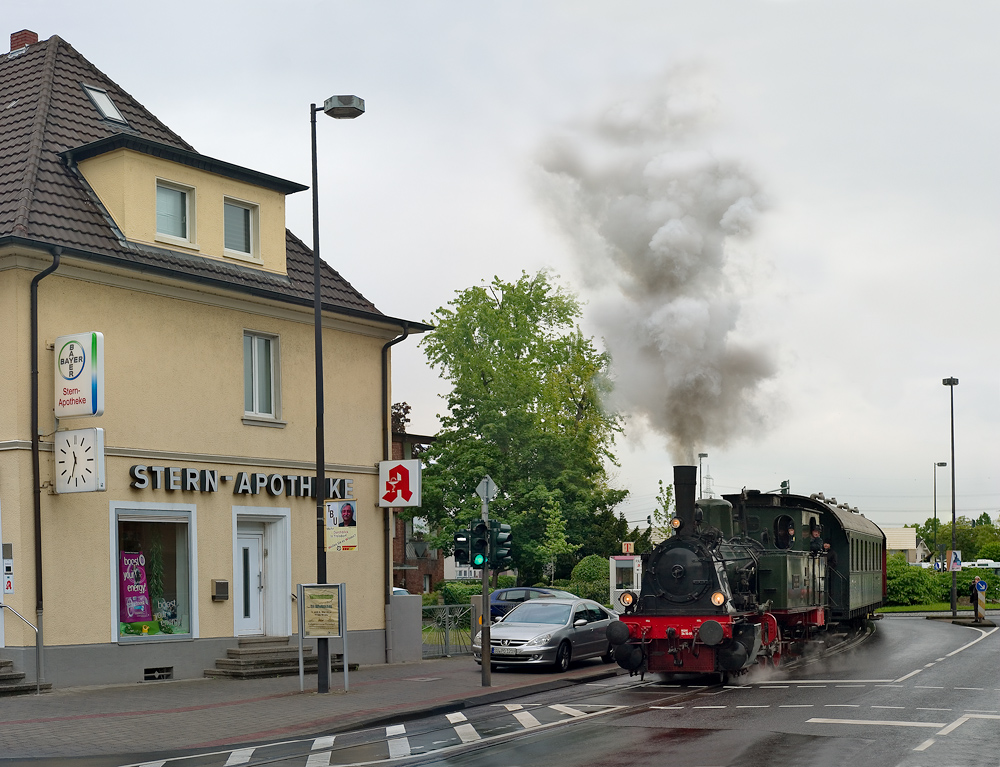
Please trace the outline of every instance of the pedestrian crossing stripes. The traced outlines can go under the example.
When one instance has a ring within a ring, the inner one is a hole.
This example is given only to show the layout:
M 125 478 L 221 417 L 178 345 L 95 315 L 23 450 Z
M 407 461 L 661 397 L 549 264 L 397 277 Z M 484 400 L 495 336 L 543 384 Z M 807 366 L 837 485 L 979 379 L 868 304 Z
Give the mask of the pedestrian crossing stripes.
M 551 727 L 617 710 L 620 706 L 601 704 L 498 704 L 501 714 L 490 714 L 473 722 L 463 712 L 452 712 L 445 715 L 446 726 L 432 725 L 432 719 L 409 725 L 391 725 L 379 730 L 276 743 L 225 751 L 130 764 L 122 767 L 181 767 L 195 759 L 199 767 L 236 767 L 265 761 L 279 761 L 285 767 L 330 767 L 361 762 L 367 763 L 405 758 L 511 736 L 521 732 Z

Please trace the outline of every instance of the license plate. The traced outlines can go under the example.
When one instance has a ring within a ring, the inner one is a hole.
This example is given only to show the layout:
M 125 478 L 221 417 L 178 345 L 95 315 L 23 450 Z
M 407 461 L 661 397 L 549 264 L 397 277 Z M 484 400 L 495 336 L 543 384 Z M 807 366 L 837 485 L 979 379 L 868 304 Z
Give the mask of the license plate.
M 516 648 L 508 647 L 491 647 L 491 653 L 495 655 L 512 655 L 516 654 Z

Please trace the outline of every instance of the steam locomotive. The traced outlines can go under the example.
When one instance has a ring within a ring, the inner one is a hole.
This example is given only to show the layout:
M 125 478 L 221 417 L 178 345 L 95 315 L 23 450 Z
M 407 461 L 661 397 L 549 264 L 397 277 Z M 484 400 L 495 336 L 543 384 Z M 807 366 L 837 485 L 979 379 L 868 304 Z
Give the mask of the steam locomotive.
M 671 523 L 673 534 L 642 556 L 641 592 L 626 591 L 619 597 L 625 612 L 606 629 L 618 665 L 632 673 L 718 673 L 725 682 L 759 664 L 777 664 L 799 654 L 829 626 L 840 623 L 859 628 L 885 600 L 885 536 L 879 528 L 852 508 L 820 494 L 805 496 L 747 490 L 718 499 L 695 499 L 697 466 L 675 466 L 674 471 L 676 514 Z

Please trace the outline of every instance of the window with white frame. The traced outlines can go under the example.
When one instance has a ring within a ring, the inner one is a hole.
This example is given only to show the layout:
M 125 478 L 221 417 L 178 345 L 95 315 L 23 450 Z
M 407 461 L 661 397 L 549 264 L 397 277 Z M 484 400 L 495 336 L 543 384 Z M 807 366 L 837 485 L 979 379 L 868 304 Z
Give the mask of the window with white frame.
M 273 419 L 280 418 L 280 399 L 278 395 L 278 338 L 272 335 L 246 331 L 243 338 L 244 352 L 244 408 L 246 416 Z
M 194 212 L 194 188 L 162 180 L 156 180 L 156 229 L 157 237 L 182 244 L 191 244 L 195 242 Z
M 227 255 L 245 258 L 259 259 L 258 232 L 258 219 L 259 209 L 257 205 L 229 198 L 224 200 L 224 245 Z
M 193 632 L 192 511 L 117 508 L 113 510 L 114 517 L 112 563 L 115 574 L 112 586 L 117 586 L 118 598 L 111 608 L 116 619 L 118 643 L 151 639 L 191 638 Z

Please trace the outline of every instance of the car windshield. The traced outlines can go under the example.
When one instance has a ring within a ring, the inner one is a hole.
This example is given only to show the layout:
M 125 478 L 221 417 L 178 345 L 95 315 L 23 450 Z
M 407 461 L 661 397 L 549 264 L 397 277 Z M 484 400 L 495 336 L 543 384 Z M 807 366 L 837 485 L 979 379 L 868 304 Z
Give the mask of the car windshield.
M 542 602 L 526 602 L 513 609 L 505 619 L 503 623 L 521 623 L 562 625 L 567 623 L 571 609 L 571 605 L 560 605 L 546 604 Z

